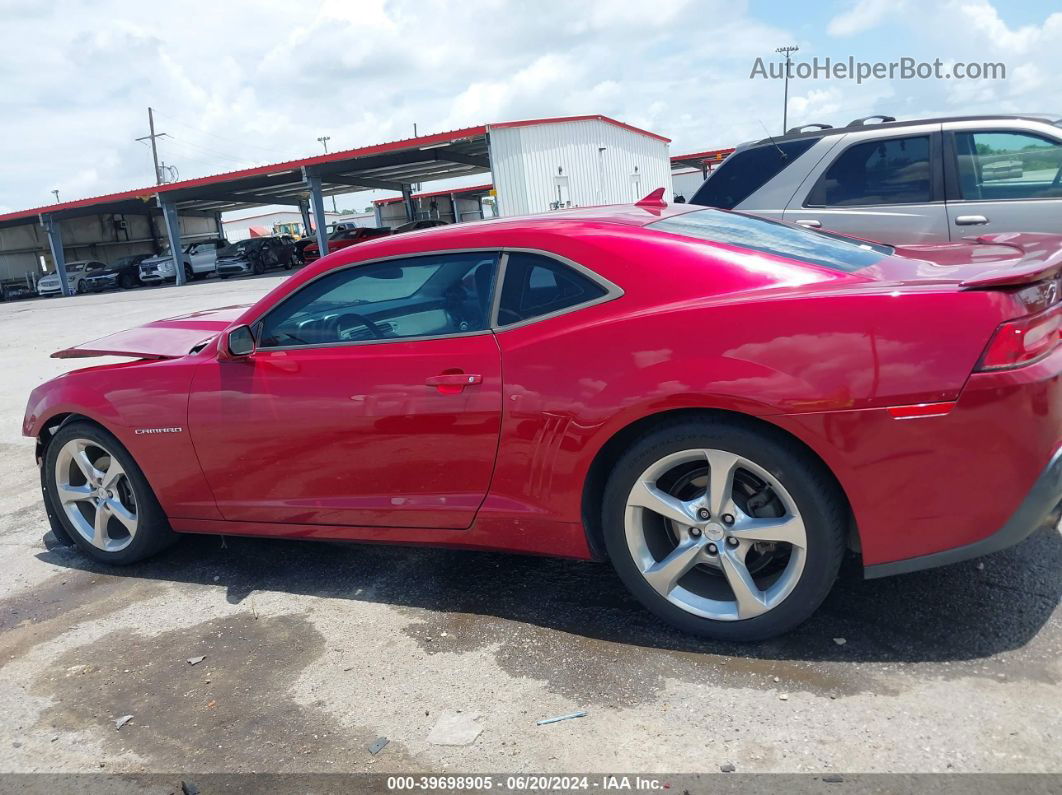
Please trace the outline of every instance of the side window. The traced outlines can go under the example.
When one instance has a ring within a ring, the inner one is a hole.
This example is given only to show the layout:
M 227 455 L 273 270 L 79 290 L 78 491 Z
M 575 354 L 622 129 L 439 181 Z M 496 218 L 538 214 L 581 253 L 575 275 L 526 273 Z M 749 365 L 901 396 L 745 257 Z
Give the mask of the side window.
M 607 295 L 608 290 L 588 277 L 565 265 L 548 257 L 531 253 L 513 252 L 508 257 L 498 313 L 498 326 L 505 326 L 552 313 L 592 301 Z
M 820 139 L 808 138 L 774 144 L 760 145 L 733 153 L 717 167 L 690 200 L 691 204 L 727 209 L 732 209 L 781 172 Z
M 498 254 L 456 252 L 444 254 L 359 265 L 335 271 L 308 284 L 275 308 L 259 323 L 257 337 L 261 348 L 350 343 L 401 338 L 439 336 L 480 331 L 488 329 L 493 286 L 497 270 Z
M 809 194 L 805 206 L 846 206 L 926 203 L 932 200 L 931 191 L 930 138 L 926 135 L 873 141 L 854 145 L 845 150 L 829 167 Z
M 966 200 L 999 200 L 1056 197 L 1062 196 L 1062 187 L 1059 183 L 1062 172 L 1062 144 L 1037 135 L 1015 132 L 958 132 L 954 134 L 960 197 Z

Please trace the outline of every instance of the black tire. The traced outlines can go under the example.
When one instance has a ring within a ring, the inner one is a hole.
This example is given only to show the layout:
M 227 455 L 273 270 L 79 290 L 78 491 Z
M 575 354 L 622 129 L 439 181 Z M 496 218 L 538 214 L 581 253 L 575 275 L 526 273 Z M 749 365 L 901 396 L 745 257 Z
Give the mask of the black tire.
M 219 279 L 224 280 L 228 279 L 229 277 L 229 275 L 223 274 L 219 274 Z
M 79 295 L 87 294 L 87 286 L 84 280 L 79 280 L 75 289 L 75 293 Z
M 172 531 L 165 515 L 143 473 L 132 456 L 113 434 L 92 422 L 75 421 L 61 427 L 48 444 L 43 464 L 42 485 L 49 515 L 56 518 L 69 538 L 88 556 L 103 563 L 118 565 L 126 565 L 138 562 L 166 548 L 176 542 L 179 536 Z M 138 528 L 131 542 L 123 550 L 112 552 L 95 547 L 74 527 L 57 497 L 55 481 L 56 462 L 59 452 L 66 443 L 77 438 L 98 442 L 118 460 L 125 472 L 135 498 L 138 518 Z
M 189 263 L 185 263 L 184 268 L 185 283 L 190 283 L 194 279 L 195 275 Z
M 843 557 L 849 515 L 846 500 L 828 470 L 797 443 L 781 434 L 742 421 L 707 418 L 695 421 L 685 420 L 665 421 L 636 440 L 617 461 L 607 482 L 603 498 L 602 515 L 604 542 L 611 561 L 621 580 L 643 605 L 670 625 L 694 635 L 726 641 L 756 641 L 776 636 L 796 628 L 817 610 L 833 586 Z M 696 615 L 673 604 L 646 582 L 627 545 L 625 534 L 625 514 L 628 496 L 637 478 L 652 464 L 670 454 L 689 449 L 714 449 L 729 451 L 753 461 L 777 479 L 793 498 L 804 522 L 807 546 L 803 572 L 792 592 L 782 602 L 762 615 L 740 620 L 716 620 Z
M 131 273 L 122 273 L 119 279 L 119 286 L 123 289 L 127 290 L 136 286 L 136 281 Z
M 259 258 L 254 261 L 252 268 L 255 275 L 263 275 L 266 271 L 266 267 L 263 261 Z

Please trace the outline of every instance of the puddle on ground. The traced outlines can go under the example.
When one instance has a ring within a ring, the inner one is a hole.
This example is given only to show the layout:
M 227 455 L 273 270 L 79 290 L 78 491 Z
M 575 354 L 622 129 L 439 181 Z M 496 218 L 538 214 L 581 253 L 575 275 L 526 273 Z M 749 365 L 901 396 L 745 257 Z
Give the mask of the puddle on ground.
M 323 653 L 326 641 L 307 618 L 297 615 L 255 618 L 250 612 L 150 636 L 123 629 L 61 655 L 34 683 L 35 693 L 52 697 L 53 705 L 42 713 L 39 726 L 66 731 L 95 730 L 109 738 L 112 748 L 127 750 L 149 761 L 152 769 L 177 769 L 281 772 L 315 770 L 359 771 L 372 770 L 367 746 L 377 737 L 364 727 L 342 726 L 325 711 L 296 703 L 289 692 L 300 673 Z M 401 744 L 392 741 L 384 751 L 389 771 L 412 767 Z M 116 732 L 113 720 L 131 713 L 133 720 Z M 204 661 L 192 666 L 186 659 L 205 655 Z
M 543 681 L 549 690 L 579 702 L 620 708 L 655 701 L 669 679 L 694 684 L 787 691 L 800 690 L 826 696 L 842 696 L 870 690 L 879 694 L 891 692 L 866 674 L 831 672 L 822 664 L 776 659 L 755 658 L 701 651 L 636 646 L 617 640 L 603 640 L 479 615 L 465 614 L 434 614 L 409 624 L 404 631 L 426 652 L 461 654 L 496 645 L 495 660 L 509 675 Z
M 55 575 L 0 602 L 0 669 L 38 644 L 50 641 L 60 636 L 78 624 L 102 618 L 162 592 L 166 587 L 162 583 L 97 573 L 68 570 Z

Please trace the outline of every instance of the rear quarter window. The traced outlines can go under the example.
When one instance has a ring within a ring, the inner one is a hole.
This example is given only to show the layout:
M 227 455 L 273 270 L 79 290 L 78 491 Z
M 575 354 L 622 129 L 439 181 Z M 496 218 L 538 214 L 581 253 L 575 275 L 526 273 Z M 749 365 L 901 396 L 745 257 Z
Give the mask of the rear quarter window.
M 647 228 L 711 242 L 740 247 L 843 272 L 853 272 L 869 266 L 892 254 L 892 247 L 858 240 L 831 233 L 794 226 L 746 214 L 708 209 L 696 211 L 668 218 L 649 224 Z
M 809 138 L 792 141 L 759 145 L 733 153 L 723 161 L 692 197 L 691 204 L 728 209 L 732 209 L 781 172 L 811 147 L 820 138 Z

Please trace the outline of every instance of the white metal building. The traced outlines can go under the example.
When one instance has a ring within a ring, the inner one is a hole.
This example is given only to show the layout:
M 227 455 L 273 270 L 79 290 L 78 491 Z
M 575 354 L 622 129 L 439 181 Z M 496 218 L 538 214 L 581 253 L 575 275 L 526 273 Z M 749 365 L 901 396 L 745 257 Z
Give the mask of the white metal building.
M 505 216 L 545 212 L 563 207 L 600 205 L 636 201 L 659 187 L 665 188 L 665 200 L 671 200 L 672 188 L 669 139 L 601 116 L 590 116 L 495 124 L 489 125 L 491 166 L 500 215 Z
M 276 232 L 290 234 L 297 230 L 298 234 L 308 234 L 308 230 L 303 230 L 303 218 L 298 209 L 282 209 L 263 212 L 257 211 L 227 214 L 222 216 L 225 238 L 231 242 L 243 240 L 264 234 L 272 235 Z M 325 211 L 326 224 L 332 224 L 340 219 L 340 214 Z

